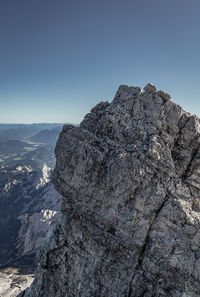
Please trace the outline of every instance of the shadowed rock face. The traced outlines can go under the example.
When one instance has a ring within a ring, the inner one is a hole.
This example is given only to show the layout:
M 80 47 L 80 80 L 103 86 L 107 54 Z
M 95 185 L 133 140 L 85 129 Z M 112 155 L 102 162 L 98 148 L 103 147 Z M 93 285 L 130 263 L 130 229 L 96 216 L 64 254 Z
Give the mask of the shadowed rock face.
M 47 238 L 38 258 L 39 266 L 36 279 L 32 287 L 25 292 L 25 297 L 73 297 L 143 297 L 158 296 L 191 297 L 200 296 L 200 184 L 199 180 L 200 174 L 200 121 L 196 116 L 192 116 L 170 100 L 170 95 L 158 90 L 149 83 L 142 91 L 139 87 L 120 86 L 112 103 L 101 102 L 86 115 L 80 127 L 64 126 L 57 143 L 56 150 L 57 161 L 53 179 L 55 187 L 63 196 L 61 223 L 52 231 L 51 238 Z

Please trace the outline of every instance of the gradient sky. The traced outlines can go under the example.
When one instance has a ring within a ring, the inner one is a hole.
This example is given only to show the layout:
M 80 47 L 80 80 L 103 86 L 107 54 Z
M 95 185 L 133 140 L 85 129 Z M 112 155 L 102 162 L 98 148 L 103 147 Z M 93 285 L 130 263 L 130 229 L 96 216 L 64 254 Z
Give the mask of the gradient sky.
M 170 93 L 173 101 L 183 106 L 187 111 L 200 115 L 200 0 L 72 0 L 0 0 L 0 123 L 64 122 L 79 123 L 87 112 L 101 100 L 112 100 L 120 84 L 138 85 L 142 87 L 148 82 L 152 82 L 156 87 Z

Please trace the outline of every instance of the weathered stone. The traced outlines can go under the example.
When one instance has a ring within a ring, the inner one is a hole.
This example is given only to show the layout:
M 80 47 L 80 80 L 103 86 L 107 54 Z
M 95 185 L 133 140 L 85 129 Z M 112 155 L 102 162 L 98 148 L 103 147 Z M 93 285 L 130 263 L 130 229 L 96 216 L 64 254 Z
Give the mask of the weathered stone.
M 171 96 L 167 93 L 166 93 L 161 90 L 160 90 L 158 91 L 157 92 L 157 93 L 165 102 L 171 99 Z
M 122 100 L 123 101 L 125 100 L 133 97 L 140 94 L 141 92 L 141 88 L 139 87 L 134 87 L 126 85 L 120 85 L 118 90 L 115 96 L 113 101 L 118 101 Z
M 40 253 L 38 271 L 33 286 L 25 292 L 25 297 L 78 297 L 151 297 L 155 296 L 192 297 L 200 296 L 200 200 L 200 154 L 199 150 L 200 122 L 198 118 L 187 113 L 179 106 L 168 100 L 163 105 L 163 97 L 158 98 L 155 87 L 148 84 L 144 89 L 144 93 L 127 86 L 121 86 L 111 104 L 103 107 L 98 107 L 87 115 L 79 127 L 64 126 L 57 143 L 56 150 L 57 161 L 53 179 L 55 187 L 63 196 L 61 222 L 53 231 Z
M 100 102 L 100 103 L 95 106 L 95 107 L 91 109 L 91 112 L 95 112 L 93 113 L 104 110 L 105 108 L 109 106 L 109 102 Z
M 155 93 L 156 92 L 156 88 L 153 84 L 149 83 L 144 87 L 144 91 L 147 93 Z

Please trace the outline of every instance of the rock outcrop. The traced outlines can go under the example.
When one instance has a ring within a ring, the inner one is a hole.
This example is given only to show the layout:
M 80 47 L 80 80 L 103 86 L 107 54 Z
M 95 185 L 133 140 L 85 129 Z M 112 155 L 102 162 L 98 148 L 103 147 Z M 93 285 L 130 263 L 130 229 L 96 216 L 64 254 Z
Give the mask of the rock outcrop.
M 79 127 L 64 126 L 57 143 L 56 150 L 57 161 L 53 179 L 55 187 L 63 196 L 61 221 L 46 241 L 38 257 L 39 264 L 36 278 L 33 284 L 22 296 L 29 297 L 137 297 L 151 297 L 155 296 L 192 297 L 200 296 L 200 147 L 200 119 L 186 112 L 179 106 L 170 100 L 170 96 L 162 91 L 158 91 L 149 83 L 143 90 L 138 87 L 120 86 L 112 103 L 101 102 L 87 114 Z

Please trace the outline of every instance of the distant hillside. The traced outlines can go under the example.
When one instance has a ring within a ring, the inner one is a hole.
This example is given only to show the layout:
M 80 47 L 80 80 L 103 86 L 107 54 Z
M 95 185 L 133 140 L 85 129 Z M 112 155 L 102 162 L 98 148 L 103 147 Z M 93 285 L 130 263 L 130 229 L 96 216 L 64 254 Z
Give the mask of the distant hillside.
M 42 143 L 49 144 L 55 144 L 58 137 L 60 130 L 61 132 L 61 127 L 56 127 L 55 129 L 49 130 L 43 130 L 29 138 L 30 141 Z
M 0 139 L 0 154 L 3 155 L 17 154 L 22 151 L 26 148 L 30 147 L 30 145 L 22 141 L 18 140 L 13 140 L 1 141 Z
M 5 140 L 16 139 L 20 140 L 25 139 L 34 135 L 38 133 L 43 130 L 51 130 L 60 127 L 60 129 L 63 125 L 64 124 L 60 124 L 54 123 L 56 124 L 41 123 L 43 124 L 0 124 L 0 139 L 1 141 Z

